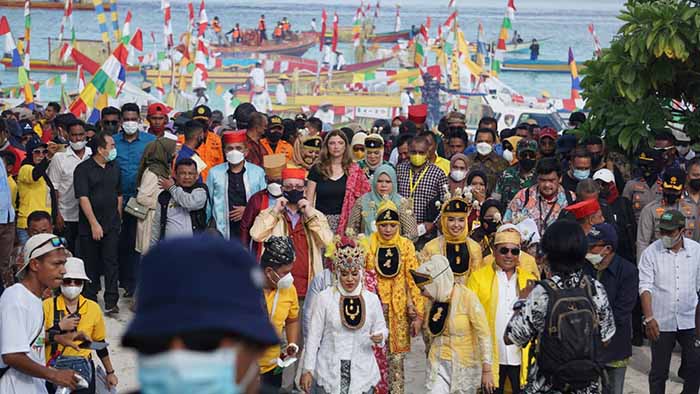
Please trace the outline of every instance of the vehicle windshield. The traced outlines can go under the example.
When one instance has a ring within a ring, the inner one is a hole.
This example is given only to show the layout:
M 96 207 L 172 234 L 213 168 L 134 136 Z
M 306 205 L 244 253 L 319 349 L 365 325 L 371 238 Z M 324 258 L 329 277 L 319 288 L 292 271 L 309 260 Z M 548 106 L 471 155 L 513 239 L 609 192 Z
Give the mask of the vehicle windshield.
M 546 127 L 551 127 L 557 130 L 557 131 L 561 131 L 567 128 L 567 126 L 558 113 L 555 112 L 546 114 L 536 113 L 522 113 L 517 123 L 516 124 L 524 123 L 530 119 L 534 119 L 541 128 Z

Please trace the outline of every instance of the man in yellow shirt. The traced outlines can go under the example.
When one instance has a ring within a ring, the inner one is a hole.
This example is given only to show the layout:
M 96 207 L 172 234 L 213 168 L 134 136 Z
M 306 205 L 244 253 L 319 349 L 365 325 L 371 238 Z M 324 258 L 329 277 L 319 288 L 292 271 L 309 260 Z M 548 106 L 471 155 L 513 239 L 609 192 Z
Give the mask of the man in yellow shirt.
M 295 255 L 293 244 L 289 237 L 283 237 L 271 236 L 264 244 L 264 250 L 260 262 L 264 275 L 263 291 L 270 321 L 280 337 L 285 330 L 287 345 L 283 350 L 278 346 L 273 346 L 267 349 L 259 361 L 261 378 L 261 384 L 271 389 L 279 389 L 282 384 L 282 374 L 284 366 L 280 365 L 280 361 L 284 361 L 297 356 L 300 327 L 299 316 L 300 308 L 296 290 L 293 284 L 293 277 L 291 273 Z
M 89 348 L 64 346 L 52 341 L 54 335 L 75 331 L 84 333 L 86 337 L 91 338 L 94 344 L 100 344 L 104 342 L 106 335 L 105 324 L 102 310 L 96 302 L 87 299 L 80 295 L 84 284 L 91 280 L 86 276 L 83 260 L 69 256 L 65 265 L 66 272 L 63 277 L 63 282 L 60 288 L 62 294 L 43 300 L 44 324 L 48 333 L 48 345 L 46 349 L 46 359 L 49 365 L 59 369 L 73 369 L 89 382 L 89 391 L 94 393 L 95 381 L 95 367 L 93 359 L 93 350 Z M 107 382 L 110 388 L 116 387 L 118 381 L 106 347 L 96 351 L 104 367 L 107 375 Z

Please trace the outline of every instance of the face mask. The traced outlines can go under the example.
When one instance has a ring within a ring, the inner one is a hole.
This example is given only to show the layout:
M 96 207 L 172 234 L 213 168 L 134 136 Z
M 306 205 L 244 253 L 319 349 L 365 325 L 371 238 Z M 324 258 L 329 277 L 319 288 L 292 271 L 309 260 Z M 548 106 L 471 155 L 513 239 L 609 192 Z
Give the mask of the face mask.
M 485 142 L 481 142 L 476 144 L 476 149 L 479 154 L 483 156 L 489 155 L 492 152 L 493 148 L 491 145 Z
M 680 196 L 676 194 L 668 193 L 663 193 L 663 197 L 668 204 L 675 204 L 678 200 Z
M 677 146 L 677 150 L 681 157 L 683 157 L 687 155 L 690 150 L 690 147 L 688 146 Z
M 399 127 L 392 127 L 391 130 L 391 134 L 392 136 L 396 136 L 399 135 L 400 129 Z
M 450 177 L 456 182 L 460 182 L 465 178 L 467 174 L 466 171 L 462 170 L 452 170 L 450 173 Z
M 363 151 L 353 151 L 353 155 L 355 160 L 357 161 L 361 160 L 365 158 L 365 152 Z
M 115 147 L 114 149 L 111 150 L 108 155 L 105 159 L 108 162 L 110 162 L 116 159 L 117 155 L 117 151 Z
M 268 184 L 267 189 L 268 193 L 272 196 L 276 198 L 277 198 L 281 197 L 283 193 L 282 192 L 281 185 L 273 182 L 273 183 Z
M 302 191 L 297 190 L 294 190 L 290 191 L 286 191 L 282 194 L 285 196 L 283 197 L 287 199 L 289 203 L 295 204 L 299 202 L 303 197 L 304 199 L 304 192 Z
M 233 165 L 236 165 L 240 163 L 244 160 L 245 156 L 243 153 L 236 149 L 234 149 L 226 153 L 226 158 L 227 162 Z
M 573 171 L 573 175 L 576 179 L 581 180 L 587 179 L 588 178 L 590 174 L 590 170 L 578 170 L 574 169 Z
M 680 233 L 677 237 L 663 236 L 661 238 L 662 243 L 665 249 L 672 249 L 675 244 L 680 240 L 681 235 Z
M 269 141 L 270 142 L 274 144 L 278 142 L 281 139 L 282 135 L 281 133 L 275 132 L 268 132 L 266 137 Z
M 427 159 L 427 155 L 423 154 L 413 154 L 409 156 L 411 164 L 416 167 L 420 167 L 424 165 Z
M 603 158 L 601 154 L 594 154 L 596 155 L 591 155 L 592 165 L 595 168 L 597 168 L 600 164 L 602 162 L 602 158 Z
M 138 122 L 134 121 L 127 121 L 122 123 L 122 128 L 127 135 L 133 135 L 137 133 L 139 129 L 139 125 Z
M 502 157 L 508 162 L 512 162 L 514 157 L 512 152 L 509 150 L 505 150 L 503 153 Z
M 112 135 L 116 133 L 118 131 L 117 129 L 118 125 L 114 125 L 110 124 L 108 125 L 102 125 L 102 131 L 108 134 L 108 135 Z
M 492 220 L 485 220 L 483 221 L 485 225 L 484 228 L 487 234 L 492 234 L 496 232 L 498 225 L 498 224 L 495 220 L 491 219 Z
M 87 141 L 80 141 L 76 142 L 70 142 L 70 147 L 75 151 L 80 151 L 84 149 L 87 143 Z
M 189 393 L 231 394 L 243 393 L 247 388 L 251 379 L 238 385 L 235 382 L 237 350 L 232 348 L 222 348 L 211 352 L 199 352 L 185 349 L 179 350 L 173 350 L 163 353 L 149 356 L 145 355 L 139 355 L 139 378 L 141 390 L 144 394 L 165 394 L 178 392 Z
M 288 273 L 277 281 L 276 286 L 279 289 L 285 289 L 290 288 L 293 284 L 293 275 L 292 277 L 291 273 L 292 272 Z
M 537 160 L 533 159 L 521 159 L 519 161 L 521 169 L 522 169 L 527 172 L 531 171 L 535 166 Z
M 83 285 L 77 286 L 63 286 L 62 284 L 61 288 L 61 292 L 64 297 L 69 300 L 73 300 L 77 298 L 81 293 L 83 289 Z
M 689 187 L 696 191 L 700 191 L 700 179 L 693 179 L 689 181 Z
M 599 254 L 587 253 L 585 257 L 588 262 L 595 268 L 597 268 L 601 263 L 603 259 L 603 256 Z

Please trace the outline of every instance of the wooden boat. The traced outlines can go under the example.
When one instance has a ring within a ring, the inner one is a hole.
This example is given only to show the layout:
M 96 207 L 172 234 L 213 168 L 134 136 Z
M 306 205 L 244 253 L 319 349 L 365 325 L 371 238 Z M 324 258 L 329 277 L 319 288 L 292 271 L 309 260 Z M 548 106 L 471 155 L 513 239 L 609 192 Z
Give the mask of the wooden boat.
M 62 73 L 77 72 L 77 65 L 71 61 L 64 63 L 54 63 L 48 60 L 42 59 L 30 59 L 30 68 L 32 72 L 53 73 Z M 11 69 L 16 68 L 11 65 L 12 59 L 4 56 L 0 61 L 7 69 Z M 141 71 L 140 66 L 130 66 L 126 69 L 128 73 L 137 73 Z
M 366 32 L 365 35 L 367 43 L 395 43 L 401 40 L 408 40 L 411 33 L 410 28 L 396 32 L 386 32 L 378 33 Z M 353 38 L 352 27 L 340 27 L 338 34 L 338 41 L 342 43 L 349 43 L 353 42 Z M 325 37 L 326 41 L 330 43 L 332 36 L 332 31 L 327 31 Z
M 61 1 L 31 1 L 31 9 L 60 10 L 64 10 L 65 3 Z M 24 0 L 0 0 L 0 8 L 24 8 Z M 93 11 L 95 6 L 91 3 L 85 2 L 74 2 L 71 8 L 75 11 Z M 105 11 L 110 11 L 110 6 L 108 2 L 104 2 L 103 5 Z
M 570 68 L 568 62 L 564 61 L 548 60 L 535 60 L 535 61 L 527 59 L 505 59 L 501 66 L 501 71 L 518 72 L 530 72 L 553 73 L 570 73 Z M 577 64 L 579 72 L 585 68 L 585 64 Z
M 294 73 L 298 74 L 298 82 L 313 82 L 316 78 L 316 63 L 309 64 L 307 59 L 302 59 L 304 62 L 296 63 L 288 63 L 289 68 L 281 72 L 278 67 L 276 72 L 266 73 L 266 78 L 269 84 L 275 83 L 282 74 L 286 74 L 290 79 L 294 80 Z M 348 83 L 352 81 L 353 74 L 359 72 L 369 72 L 375 70 L 387 62 L 392 58 L 386 58 L 363 63 L 346 65 L 341 71 L 333 71 L 332 76 L 332 80 L 339 83 L 342 82 Z M 209 80 L 220 84 L 233 85 L 241 85 L 246 83 L 249 78 L 249 71 L 245 70 L 241 71 L 230 71 L 212 70 L 208 72 Z M 155 80 L 158 76 L 158 70 L 149 69 L 145 71 L 145 77 L 149 80 Z M 327 69 L 320 73 L 320 78 L 322 82 L 328 78 Z M 161 71 L 161 79 L 171 75 L 170 71 Z M 183 75 L 184 79 L 190 83 L 192 75 L 189 73 Z M 176 80 L 180 80 L 180 73 L 176 71 L 175 76 Z
M 303 32 L 294 36 L 294 40 L 284 41 L 278 44 L 271 40 L 262 43 L 262 45 L 252 44 L 241 44 L 229 46 L 220 46 L 212 45 L 211 50 L 214 52 L 219 52 L 224 57 L 247 57 L 253 54 L 272 53 L 293 56 L 301 56 L 310 48 L 318 43 L 318 34 L 311 32 Z

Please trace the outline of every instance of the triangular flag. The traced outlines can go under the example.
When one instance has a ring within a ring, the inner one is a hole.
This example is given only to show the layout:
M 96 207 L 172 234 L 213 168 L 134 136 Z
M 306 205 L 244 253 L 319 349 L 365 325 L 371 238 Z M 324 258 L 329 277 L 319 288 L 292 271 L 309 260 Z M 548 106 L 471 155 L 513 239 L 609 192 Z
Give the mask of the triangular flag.
M 131 39 L 130 44 L 139 51 L 143 51 L 143 43 L 142 32 L 140 28 L 138 28 L 134 34 L 133 38 Z

